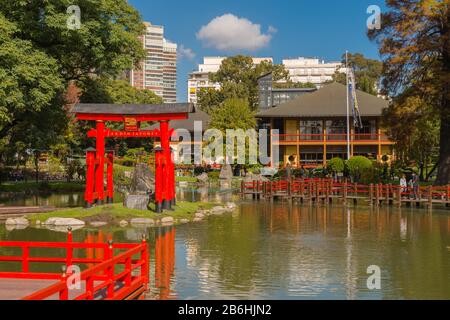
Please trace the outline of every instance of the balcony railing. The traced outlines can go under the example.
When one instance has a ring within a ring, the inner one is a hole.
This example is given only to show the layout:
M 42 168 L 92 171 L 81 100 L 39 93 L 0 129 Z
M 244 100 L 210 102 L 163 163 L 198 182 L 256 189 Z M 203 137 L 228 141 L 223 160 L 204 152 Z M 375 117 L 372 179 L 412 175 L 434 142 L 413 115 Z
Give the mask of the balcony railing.
M 285 134 L 271 135 L 275 138 L 278 138 L 280 143 L 301 142 L 325 142 L 323 141 L 332 142 L 347 142 L 347 134 L 343 133 L 337 134 Z M 349 139 L 353 142 L 375 142 L 379 141 L 384 142 L 390 142 L 390 139 L 384 134 L 373 134 L 351 134 Z

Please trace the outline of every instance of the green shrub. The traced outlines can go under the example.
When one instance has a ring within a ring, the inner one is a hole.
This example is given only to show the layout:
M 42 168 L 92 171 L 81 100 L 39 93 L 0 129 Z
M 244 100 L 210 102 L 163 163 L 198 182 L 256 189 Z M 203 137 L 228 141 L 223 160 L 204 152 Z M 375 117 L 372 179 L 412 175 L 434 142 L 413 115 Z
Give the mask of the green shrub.
M 212 171 L 208 173 L 208 178 L 211 180 L 219 180 L 220 175 L 220 171 Z
M 329 171 L 334 172 L 340 173 L 344 172 L 345 167 L 345 163 L 344 160 L 338 157 L 334 157 L 336 158 L 333 158 L 327 162 L 327 167 Z
M 372 161 L 367 158 L 363 156 L 355 156 L 348 160 L 346 164 L 350 174 L 354 179 L 357 183 L 359 181 L 363 172 L 372 168 L 373 166 Z

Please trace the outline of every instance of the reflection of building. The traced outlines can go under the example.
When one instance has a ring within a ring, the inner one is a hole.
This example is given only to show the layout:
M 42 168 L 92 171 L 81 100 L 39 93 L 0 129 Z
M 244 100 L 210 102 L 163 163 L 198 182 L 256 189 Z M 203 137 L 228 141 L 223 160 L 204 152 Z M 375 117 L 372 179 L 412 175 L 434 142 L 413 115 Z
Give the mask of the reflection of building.
M 130 76 L 130 81 L 132 86 L 143 89 L 149 89 L 159 96 L 163 98 L 165 103 L 176 103 L 176 80 L 177 72 L 176 68 L 177 58 L 177 45 L 168 41 L 164 38 L 164 26 L 156 26 L 146 22 L 146 34 L 140 38 L 146 51 L 146 57 L 144 61 L 140 63 L 139 68 L 131 71 Z
M 189 75 L 188 84 L 188 102 L 193 103 L 197 103 L 197 93 L 202 89 L 207 89 L 209 88 L 218 90 L 220 88 L 220 84 L 211 82 L 209 80 L 209 74 L 214 73 L 218 71 L 220 67 L 222 62 L 227 57 L 204 57 L 203 64 L 200 64 L 198 70 L 193 72 Z M 253 58 L 253 62 L 255 65 L 265 61 L 273 62 L 273 58 Z
M 296 83 L 312 83 L 319 87 L 320 87 L 325 83 L 333 80 L 333 76 L 336 71 L 342 71 L 341 68 L 342 64 L 339 62 L 332 62 L 326 63 L 323 61 L 318 60 L 320 59 L 299 57 L 295 59 L 284 59 L 283 64 L 290 75 L 291 80 Z
M 347 158 L 346 112 L 347 108 L 346 101 L 346 86 L 338 83 L 332 83 L 315 92 L 302 95 L 295 99 L 258 113 L 257 117 L 261 119 L 261 126 L 279 130 L 280 135 L 276 136 L 279 140 L 281 161 L 287 163 L 291 155 L 294 159 L 293 164 L 298 166 L 302 165 L 311 166 L 325 165 L 327 161 L 334 157 Z M 380 124 L 382 110 L 388 106 L 388 101 L 358 90 L 357 93 L 363 125 L 362 129 L 351 127 L 351 155 L 363 155 L 380 161 L 383 155 L 393 156 L 393 144 L 384 133 Z M 275 136 L 271 136 L 272 141 Z

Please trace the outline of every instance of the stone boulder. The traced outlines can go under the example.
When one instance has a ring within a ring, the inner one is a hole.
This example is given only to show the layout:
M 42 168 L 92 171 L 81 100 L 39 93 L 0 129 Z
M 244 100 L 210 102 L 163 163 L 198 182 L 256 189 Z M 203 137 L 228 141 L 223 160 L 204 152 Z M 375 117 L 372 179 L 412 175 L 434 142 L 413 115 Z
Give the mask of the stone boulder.
M 164 225 L 172 225 L 174 222 L 174 218 L 172 217 L 165 217 L 161 219 L 161 224 Z
M 202 173 L 202 174 L 196 177 L 200 183 L 204 183 L 208 182 L 209 178 L 207 174 L 208 173 Z
M 128 222 L 125 220 L 123 220 L 119 222 L 119 226 L 121 227 L 125 227 L 128 226 Z
M 131 225 L 154 225 L 155 223 L 156 222 L 152 219 L 148 218 L 134 218 L 130 221 Z
M 233 177 L 233 172 L 231 166 L 231 165 L 227 164 L 229 165 L 223 165 L 220 173 L 219 178 L 222 180 L 231 180 Z
M 150 200 L 151 200 L 149 195 L 147 194 L 126 194 L 124 198 L 123 204 L 126 208 L 130 209 L 143 210 L 149 210 L 148 207 Z
M 155 178 L 153 173 L 148 165 L 144 163 L 140 163 L 136 165 L 133 175 L 130 188 L 130 194 L 146 194 L 153 193 L 155 189 Z
M 50 218 L 46 220 L 44 224 L 47 226 L 62 227 L 67 227 L 84 226 L 85 222 L 84 221 L 72 218 L 65 218 L 53 217 L 55 218 Z
M 29 221 L 25 218 L 21 217 L 22 218 L 8 218 L 5 223 L 5 225 L 10 226 L 27 226 L 29 225 Z
M 196 213 L 195 213 L 194 217 L 200 219 L 206 218 L 205 217 L 205 215 L 203 213 L 199 212 L 198 212 Z

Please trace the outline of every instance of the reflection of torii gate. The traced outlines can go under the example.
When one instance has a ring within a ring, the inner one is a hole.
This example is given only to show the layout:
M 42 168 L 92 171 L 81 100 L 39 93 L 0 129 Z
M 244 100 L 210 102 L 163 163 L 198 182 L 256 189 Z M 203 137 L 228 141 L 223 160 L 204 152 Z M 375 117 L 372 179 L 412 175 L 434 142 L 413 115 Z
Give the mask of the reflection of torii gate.
M 112 202 L 113 196 L 113 161 L 114 155 L 112 151 L 107 151 L 105 156 L 105 138 L 160 138 L 161 148 L 155 149 L 155 161 L 156 165 L 155 178 L 155 200 L 156 212 L 160 213 L 164 209 L 170 209 L 175 203 L 175 182 L 173 154 L 170 148 L 170 138 L 173 132 L 169 127 L 169 121 L 187 119 L 189 114 L 194 109 L 191 104 L 131 105 L 97 104 L 77 104 L 73 110 L 78 120 L 96 121 L 96 128 L 88 131 L 88 138 L 96 138 L 96 149 L 87 149 L 86 158 L 86 186 L 85 199 L 87 207 L 91 207 L 96 202 L 99 206 L 105 202 Z M 160 121 L 160 128 L 153 130 L 140 130 L 140 122 Z M 124 131 L 114 131 L 105 127 L 105 122 L 124 122 Z M 104 178 L 105 161 L 107 165 L 107 187 L 105 193 Z

